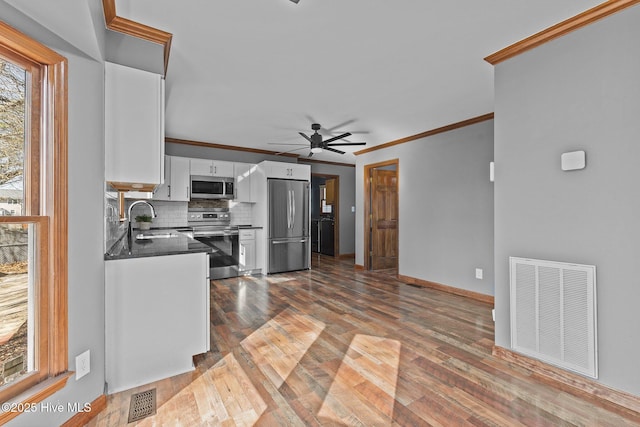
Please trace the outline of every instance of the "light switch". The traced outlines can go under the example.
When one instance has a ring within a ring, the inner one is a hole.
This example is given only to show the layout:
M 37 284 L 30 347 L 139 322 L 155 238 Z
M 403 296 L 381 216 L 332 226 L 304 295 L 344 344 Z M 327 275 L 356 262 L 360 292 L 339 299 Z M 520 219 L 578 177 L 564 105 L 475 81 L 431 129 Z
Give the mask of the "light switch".
M 563 171 L 567 171 L 584 169 L 586 165 L 586 156 L 585 151 L 576 151 L 572 152 L 566 152 L 561 155 L 561 166 Z

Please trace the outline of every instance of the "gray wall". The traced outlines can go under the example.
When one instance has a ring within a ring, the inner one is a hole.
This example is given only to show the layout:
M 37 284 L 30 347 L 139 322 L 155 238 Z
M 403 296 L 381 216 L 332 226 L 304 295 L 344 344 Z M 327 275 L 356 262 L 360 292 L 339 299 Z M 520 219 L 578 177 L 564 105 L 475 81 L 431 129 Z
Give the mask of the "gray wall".
M 356 172 L 356 199 L 357 203 L 356 228 L 356 264 L 364 265 L 364 166 L 397 158 L 399 163 L 399 274 L 493 296 L 493 185 L 489 180 L 489 164 L 493 159 L 493 120 L 481 123 L 358 156 Z M 483 280 L 475 279 L 475 268 L 483 268 Z
M 264 160 L 283 162 L 297 163 L 297 159 L 292 157 L 271 155 L 260 153 L 256 153 L 245 151 L 231 150 L 193 145 L 171 143 L 167 142 L 165 148 L 165 153 L 169 155 L 196 158 L 211 159 L 215 160 L 241 162 L 248 163 L 258 163 Z
M 92 60 L 54 37 L 48 37 L 48 31 L 11 9 L 4 10 L 5 4 L 0 1 L 0 11 L 5 22 L 56 50 L 68 59 L 69 139 L 69 257 L 68 304 L 69 370 L 75 370 L 75 357 L 87 349 L 91 351 L 91 373 L 77 381 L 71 376 L 65 388 L 45 401 L 54 404 L 62 403 L 66 407 L 66 402 L 77 403 L 91 402 L 104 392 L 104 270 L 102 234 L 103 222 L 104 150 L 104 111 L 103 63 Z M 28 427 L 59 425 L 72 415 L 68 413 L 57 414 L 38 412 L 20 415 L 6 425 Z M 85 11 L 81 10 L 80 16 L 88 17 Z M 85 3 L 78 8 L 88 8 Z
M 635 6 L 497 65 L 495 71 L 495 154 L 496 168 L 495 199 L 496 345 L 510 348 L 508 256 L 517 256 L 594 265 L 597 269 L 598 353 L 600 382 L 640 396 L 640 340 L 637 333 L 640 317 L 638 306 L 640 295 L 638 268 L 640 233 L 640 199 L 638 195 L 640 146 L 640 8 Z M 588 166 L 582 171 L 561 172 L 560 154 L 574 150 L 586 150 Z
M 355 167 L 308 162 L 310 163 L 300 162 L 302 164 L 310 164 L 312 173 L 336 175 L 340 176 L 340 218 L 339 231 L 340 235 L 339 254 L 355 254 L 355 213 L 351 212 L 351 207 L 355 205 Z M 266 160 L 297 163 L 296 158 L 241 151 L 182 144 L 166 142 L 165 154 L 178 156 L 250 163 L 257 163 Z

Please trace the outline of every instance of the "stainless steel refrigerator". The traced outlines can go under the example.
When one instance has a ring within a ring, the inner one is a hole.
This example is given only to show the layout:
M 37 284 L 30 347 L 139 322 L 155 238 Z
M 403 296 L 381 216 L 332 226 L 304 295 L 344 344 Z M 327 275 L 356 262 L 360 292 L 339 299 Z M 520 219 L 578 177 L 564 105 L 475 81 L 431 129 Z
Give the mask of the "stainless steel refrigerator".
M 280 179 L 268 179 L 268 273 L 273 273 L 306 269 L 310 268 L 310 249 L 309 224 L 310 220 L 309 183 L 305 181 L 300 181 Z

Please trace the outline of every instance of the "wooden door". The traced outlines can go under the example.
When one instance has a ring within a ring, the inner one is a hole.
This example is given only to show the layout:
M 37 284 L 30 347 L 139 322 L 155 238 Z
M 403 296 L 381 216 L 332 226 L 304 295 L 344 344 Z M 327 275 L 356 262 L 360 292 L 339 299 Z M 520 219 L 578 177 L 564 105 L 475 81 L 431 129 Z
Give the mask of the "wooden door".
M 335 180 L 333 179 L 327 179 L 325 183 L 326 191 L 326 197 L 325 195 L 326 204 L 331 205 L 333 205 L 335 200 Z
M 398 208 L 397 175 L 396 170 L 379 170 L 375 169 L 372 171 L 371 192 L 371 270 L 397 268 L 398 262 Z

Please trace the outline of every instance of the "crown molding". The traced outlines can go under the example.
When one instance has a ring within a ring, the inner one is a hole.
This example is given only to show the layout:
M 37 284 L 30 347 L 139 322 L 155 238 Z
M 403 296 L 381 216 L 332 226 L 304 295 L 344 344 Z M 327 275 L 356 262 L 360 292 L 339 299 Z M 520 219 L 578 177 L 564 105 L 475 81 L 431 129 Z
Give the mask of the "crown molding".
M 263 154 L 270 155 L 275 155 L 279 153 L 278 152 L 266 150 L 244 147 L 212 143 L 179 139 L 176 138 L 166 137 L 164 142 L 179 144 L 221 149 L 239 151 Z M 300 157 L 296 154 L 288 153 L 279 154 L 281 156 L 295 158 Z
M 355 168 L 355 164 L 344 163 L 340 162 L 327 161 L 314 159 L 311 159 L 307 157 L 300 156 L 299 158 L 298 156 L 298 162 L 303 162 L 321 164 L 333 165 L 336 166 L 351 167 Z
M 471 125 L 493 119 L 494 117 L 494 113 L 489 113 L 445 126 L 430 130 L 421 133 L 396 140 L 354 152 L 356 156 L 375 151 L 388 148 L 397 145 L 420 139 Z
M 128 19 L 117 16 L 115 2 L 115 0 L 102 0 L 105 19 L 106 28 L 110 30 L 119 32 L 127 35 L 163 45 L 164 49 L 164 74 L 166 75 L 170 53 L 172 38 L 172 34 Z
M 640 3 L 640 0 L 609 0 L 584 12 L 537 33 L 484 58 L 488 62 L 493 65 L 497 64 L 532 49 L 592 23 L 610 15 L 632 6 Z

